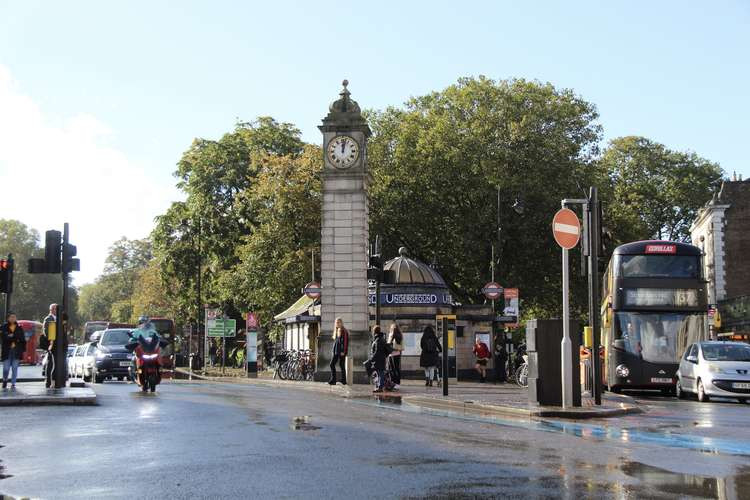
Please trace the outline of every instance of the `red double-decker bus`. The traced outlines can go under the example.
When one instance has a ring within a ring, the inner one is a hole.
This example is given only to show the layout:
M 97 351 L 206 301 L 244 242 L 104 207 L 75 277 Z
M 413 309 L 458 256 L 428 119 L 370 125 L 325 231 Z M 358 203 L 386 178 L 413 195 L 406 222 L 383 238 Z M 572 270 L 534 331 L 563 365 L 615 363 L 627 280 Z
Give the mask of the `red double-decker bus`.
M 18 323 L 24 331 L 26 339 L 26 349 L 19 363 L 37 365 L 40 360 L 37 354 L 37 348 L 43 329 L 42 323 L 30 320 L 19 320 Z

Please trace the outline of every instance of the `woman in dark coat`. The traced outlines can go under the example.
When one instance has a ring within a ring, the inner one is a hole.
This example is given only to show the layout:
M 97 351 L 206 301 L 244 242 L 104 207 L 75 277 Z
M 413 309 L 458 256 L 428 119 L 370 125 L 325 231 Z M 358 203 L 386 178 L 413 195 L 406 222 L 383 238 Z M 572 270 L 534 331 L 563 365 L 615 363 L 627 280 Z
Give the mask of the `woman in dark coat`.
M 377 325 L 373 327 L 373 341 L 371 345 L 371 349 L 370 360 L 372 364 L 372 368 L 378 373 L 378 386 L 373 392 L 382 392 L 384 387 L 385 379 L 385 373 L 386 361 L 389 354 L 383 332 L 381 330 L 380 326 Z
M 19 363 L 26 348 L 26 340 L 25 333 L 22 328 L 17 322 L 16 316 L 13 312 L 7 314 L 7 322 L 0 327 L 1 346 L 0 353 L 0 359 L 3 364 L 3 375 L 2 388 L 7 389 L 8 375 L 12 369 L 11 389 L 15 389 Z
M 425 369 L 426 386 L 432 386 L 433 378 L 440 360 L 440 355 L 442 348 L 436 336 L 433 328 L 429 325 L 424 328 L 420 344 L 421 349 L 420 360 L 420 366 Z

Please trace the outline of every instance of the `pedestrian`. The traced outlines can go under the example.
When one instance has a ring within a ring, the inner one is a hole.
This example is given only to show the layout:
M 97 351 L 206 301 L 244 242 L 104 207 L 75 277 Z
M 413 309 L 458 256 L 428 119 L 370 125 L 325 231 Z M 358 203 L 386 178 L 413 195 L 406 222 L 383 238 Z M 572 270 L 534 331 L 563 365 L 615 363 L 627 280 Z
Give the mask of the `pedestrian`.
M 505 343 L 502 335 L 497 335 L 495 338 L 494 349 L 496 380 L 499 383 L 505 383 L 507 379 L 506 364 L 508 358 Z
M 341 318 L 336 318 L 333 334 L 333 343 L 331 360 L 330 364 L 331 376 L 328 383 L 331 385 L 336 385 L 336 365 L 338 362 L 341 372 L 341 383 L 346 386 L 346 370 L 345 366 L 348 353 L 349 333 L 345 327 Z
M 473 352 L 476 357 L 476 361 L 475 368 L 480 376 L 480 383 L 484 383 L 486 379 L 486 368 L 487 362 L 490 357 L 490 353 L 489 349 L 485 343 L 481 341 L 481 337 L 476 336 L 475 340 L 475 344 L 473 348 Z
M 392 351 L 390 355 L 390 359 L 392 364 L 392 378 L 394 385 L 395 383 L 394 389 L 399 389 L 401 380 L 401 356 L 404 349 L 403 340 L 403 335 L 399 327 L 396 323 L 393 323 L 390 328 L 388 343 L 390 344 Z
M 216 342 L 218 342 L 214 339 L 212 339 L 209 349 L 209 354 L 210 364 L 213 368 L 216 365 L 218 350 Z
M 58 305 L 55 302 L 49 305 L 49 314 L 43 319 L 43 332 L 39 344 L 40 348 L 45 351 L 45 357 L 43 363 L 45 379 L 45 387 L 49 389 L 52 385 L 52 378 L 54 370 L 54 361 L 56 349 L 55 345 L 57 322 L 56 318 Z
M 420 366 L 424 368 L 425 372 L 426 386 L 433 386 L 433 377 L 437 369 L 439 362 L 439 354 L 443 350 L 436 336 L 433 328 L 429 325 L 424 328 L 420 344 L 421 349 L 420 360 Z
M 3 373 L 2 390 L 7 388 L 9 371 L 11 373 L 11 389 L 15 391 L 19 364 L 26 347 L 26 340 L 25 333 L 22 328 L 17 322 L 16 316 L 13 312 L 9 312 L 6 317 L 6 322 L 0 327 L 1 347 L 0 359 L 3 363 Z
M 385 381 L 385 374 L 386 360 L 388 359 L 389 351 L 384 335 L 379 325 L 375 325 L 372 330 L 373 336 L 370 352 L 370 360 L 372 368 L 378 373 L 378 387 L 372 391 L 374 392 L 383 392 Z

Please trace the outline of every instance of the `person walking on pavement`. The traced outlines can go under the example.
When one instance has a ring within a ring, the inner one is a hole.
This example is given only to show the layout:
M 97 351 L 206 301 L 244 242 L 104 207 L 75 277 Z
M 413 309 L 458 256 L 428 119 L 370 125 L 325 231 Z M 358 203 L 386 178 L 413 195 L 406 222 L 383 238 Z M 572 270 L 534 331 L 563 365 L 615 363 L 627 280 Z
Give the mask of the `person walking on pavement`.
M 420 366 L 424 368 L 425 372 L 426 386 L 433 386 L 433 378 L 440 360 L 439 355 L 443 350 L 436 336 L 433 328 L 429 324 L 424 328 L 420 344 L 421 349 L 420 360 Z
M 341 383 L 346 386 L 346 370 L 345 366 L 348 353 L 349 333 L 345 327 L 341 318 L 336 318 L 333 334 L 333 342 L 331 362 L 330 364 L 331 376 L 328 383 L 331 385 L 336 385 L 336 365 L 338 362 L 341 372 Z
M 384 335 L 379 325 L 375 325 L 373 328 L 373 339 L 370 352 L 370 360 L 373 368 L 378 374 L 378 387 L 372 391 L 377 393 L 383 392 L 385 381 L 385 373 L 386 361 L 388 357 L 388 350 Z
M 388 343 L 391 345 L 392 351 L 390 355 L 390 359 L 392 364 L 392 380 L 395 385 L 394 389 L 399 389 L 401 380 L 401 356 L 404 349 L 403 340 L 403 335 L 399 327 L 396 323 L 393 323 L 390 328 Z
M 480 376 L 480 383 L 484 383 L 486 379 L 486 368 L 487 362 L 490 357 L 490 351 L 486 344 L 482 342 L 480 337 L 476 336 L 473 352 L 477 359 L 476 360 L 475 368 Z
M 17 323 L 17 319 L 15 313 L 9 312 L 7 315 L 7 321 L 0 328 L 0 337 L 2 338 L 0 354 L 0 358 L 3 364 L 3 373 L 2 390 L 7 388 L 9 371 L 11 373 L 11 389 L 15 390 L 17 378 L 19 362 L 26 348 L 26 340 L 25 333 L 21 326 Z
M 508 358 L 503 335 L 499 335 L 495 337 L 494 349 L 496 380 L 499 383 L 505 383 L 507 379 L 506 364 Z
M 43 333 L 40 339 L 39 347 L 45 350 L 44 368 L 45 380 L 45 387 L 49 389 L 52 385 L 52 378 L 54 370 L 55 357 L 56 347 L 55 349 L 56 331 L 57 327 L 56 318 L 58 306 L 55 302 L 49 305 L 49 314 L 43 320 Z

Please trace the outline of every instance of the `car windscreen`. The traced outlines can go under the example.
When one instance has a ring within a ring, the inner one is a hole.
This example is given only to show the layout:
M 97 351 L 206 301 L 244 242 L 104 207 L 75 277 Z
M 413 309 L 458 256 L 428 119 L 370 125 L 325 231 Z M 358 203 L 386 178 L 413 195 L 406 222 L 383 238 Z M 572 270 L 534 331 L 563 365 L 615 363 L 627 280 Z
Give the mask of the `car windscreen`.
M 166 319 L 151 319 L 151 323 L 156 331 L 161 335 L 169 334 L 172 330 L 173 324 L 172 320 Z
M 675 278 L 697 278 L 699 271 L 699 257 L 686 255 L 619 255 L 620 265 L 620 277 L 627 278 L 641 278 L 652 277 Z
M 104 332 L 100 341 L 100 344 L 105 346 L 110 345 L 124 345 L 130 343 L 130 335 L 128 330 L 112 330 Z
M 736 345 L 728 344 L 726 345 L 703 345 L 702 347 L 704 359 L 708 361 L 746 361 L 750 362 L 750 345 Z

